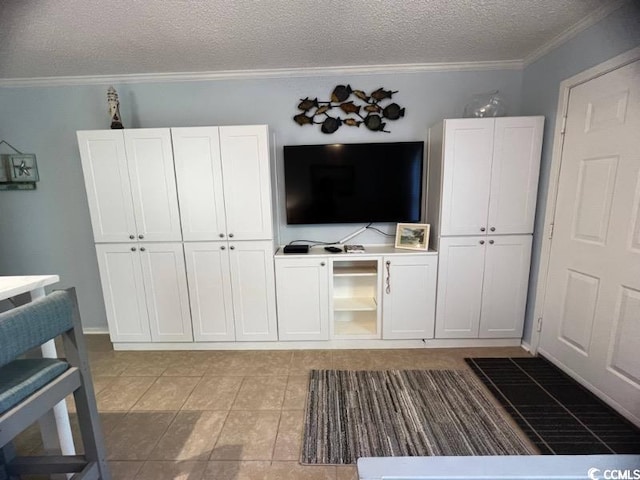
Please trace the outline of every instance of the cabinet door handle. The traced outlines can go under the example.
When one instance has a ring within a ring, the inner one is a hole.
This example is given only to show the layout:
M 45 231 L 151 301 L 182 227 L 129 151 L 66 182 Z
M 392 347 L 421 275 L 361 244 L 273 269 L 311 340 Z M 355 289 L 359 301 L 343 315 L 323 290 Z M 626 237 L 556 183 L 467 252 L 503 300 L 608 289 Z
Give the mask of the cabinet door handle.
M 386 286 L 385 290 L 387 294 L 391 294 L 390 275 L 390 267 L 391 263 L 390 261 L 386 261 L 385 263 L 386 267 L 386 278 L 385 283 L 386 281 Z
M 486 228 L 485 227 L 481 227 L 480 230 L 481 232 L 485 232 L 486 230 Z
M 485 241 L 484 240 L 480 240 L 479 243 L 480 245 L 484 245 L 485 243 Z
M 235 246 L 231 246 L 229 247 L 231 250 L 235 250 Z
M 136 247 L 131 247 L 131 251 L 135 252 L 137 250 Z
M 489 244 L 494 244 L 494 240 L 489 240 Z
M 320 264 L 321 266 L 325 266 L 326 265 L 325 262 L 321 262 Z
M 490 230 L 492 232 L 493 232 L 497 229 L 495 227 L 491 227 Z
M 220 233 L 219 236 L 220 238 L 224 238 L 224 234 L 222 233 Z
M 232 238 L 234 237 L 234 234 L 233 233 L 229 233 L 229 237 Z
M 129 234 L 129 239 L 133 240 L 134 238 L 135 240 L 135 235 L 131 234 L 130 236 Z
M 144 235 L 141 234 L 139 235 L 138 236 L 139 239 L 144 239 Z
M 222 250 L 225 250 L 227 248 L 224 246 L 220 246 L 221 251 Z
M 146 251 L 145 247 L 141 247 L 140 250 L 142 252 Z

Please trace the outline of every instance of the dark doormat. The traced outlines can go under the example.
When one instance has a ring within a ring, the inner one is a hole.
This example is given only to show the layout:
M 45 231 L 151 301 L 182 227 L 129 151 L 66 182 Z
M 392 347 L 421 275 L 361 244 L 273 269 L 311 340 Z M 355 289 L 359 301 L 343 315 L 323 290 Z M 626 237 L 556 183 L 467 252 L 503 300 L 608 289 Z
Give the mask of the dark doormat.
M 543 357 L 530 358 L 466 358 L 466 362 L 502 405 L 542 454 L 623 454 L 640 453 L 640 430 L 622 416 Z
M 313 370 L 310 377 L 301 460 L 302 464 L 351 464 L 361 457 L 463 455 L 524 455 L 533 453 L 469 371 L 357 371 Z

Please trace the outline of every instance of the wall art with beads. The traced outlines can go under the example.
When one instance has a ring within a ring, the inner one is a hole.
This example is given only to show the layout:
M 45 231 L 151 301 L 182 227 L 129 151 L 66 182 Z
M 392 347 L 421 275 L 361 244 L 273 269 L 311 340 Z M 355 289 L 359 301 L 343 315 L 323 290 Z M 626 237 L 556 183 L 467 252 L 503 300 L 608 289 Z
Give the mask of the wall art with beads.
M 319 124 L 322 132 L 326 134 L 332 134 L 344 125 L 358 128 L 362 125 L 372 131 L 390 133 L 386 128 L 388 121 L 395 121 L 405 116 L 405 109 L 396 103 L 391 101 L 393 96 L 398 91 L 386 90 L 382 87 L 368 94 L 362 90 L 353 90 L 350 85 L 337 85 L 333 90 L 329 101 L 320 101 L 316 98 L 312 99 L 308 97 L 301 99 L 297 109 L 303 111 L 294 116 L 293 120 L 301 126 Z

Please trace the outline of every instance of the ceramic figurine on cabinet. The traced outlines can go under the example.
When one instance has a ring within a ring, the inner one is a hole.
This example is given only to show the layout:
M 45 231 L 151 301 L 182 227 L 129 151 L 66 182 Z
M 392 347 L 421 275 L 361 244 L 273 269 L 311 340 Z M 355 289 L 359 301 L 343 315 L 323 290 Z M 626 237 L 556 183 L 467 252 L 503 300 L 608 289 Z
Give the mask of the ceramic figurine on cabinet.
M 111 117 L 111 129 L 124 129 L 121 119 L 119 109 L 119 102 L 118 95 L 116 91 L 113 86 L 110 86 L 107 91 L 107 97 L 109 108 L 109 113 Z

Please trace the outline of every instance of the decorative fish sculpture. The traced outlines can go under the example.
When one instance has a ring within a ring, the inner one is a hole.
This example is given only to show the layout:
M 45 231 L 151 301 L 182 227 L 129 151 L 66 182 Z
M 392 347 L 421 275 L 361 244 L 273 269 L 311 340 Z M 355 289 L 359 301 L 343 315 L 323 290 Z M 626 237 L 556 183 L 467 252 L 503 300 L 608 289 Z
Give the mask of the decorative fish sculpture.
M 364 91 L 360 90 L 354 90 L 353 92 L 357 97 L 366 102 L 368 102 L 370 98 Z
M 387 98 L 391 99 L 393 94 L 398 93 L 398 91 L 385 90 L 382 88 L 380 88 L 373 92 L 372 91 L 371 97 L 375 99 L 376 101 L 380 101 Z
M 304 99 L 301 99 L 301 101 L 298 106 L 298 109 L 305 111 L 307 111 L 314 107 L 318 107 L 318 99 L 316 98 L 312 100 L 311 101 L 308 97 Z
M 386 124 L 381 121 L 382 120 L 380 116 L 375 114 L 371 114 L 366 117 L 364 121 L 365 125 L 369 130 L 376 131 L 385 131 L 384 128 Z
M 325 113 L 333 107 L 330 105 L 325 105 L 323 106 L 318 108 L 315 113 L 314 115 L 319 115 Z
M 326 134 L 331 134 L 335 132 L 342 124 L 342 122 L 340 118 L 327 117 L 322 124 L 321 131 Z
M 378 105 L 373 104 L 375 105 L 368 105 L 364 107 L 364 110 L 371 113 L 378 113 L 382 110 L 381 109 Z
M 398 104 L 392 103 L 383 109 L 382 113 L 384 117 L 390 120 L 396 120 L 401 117 L 404 117 L 405 112 L 405 108 L 401 108 Z
M 313 124 L 313 120 L 312 117 L 308 117 L 303 113 L 296 115 L 293 117 L 294 121 L 300 125 L 301 126 L 303 126 L 307 124 Z
M 348 118 L 344 121 L 345 125 L 358 127 L 364 122 L 356 120 L 352 118 Z
M 340 108 L 346 113 L 348 114 L 353 113 L 359 114 L 360 108 L 362 107 L 354 105 L 353 101 L 351 101 L 340 104 Z
M 331 101 L 338 103 L 344 102 L 350 95 L 353 92 L 350 85 L 337 85 L 334 89 L 331 95 Z

